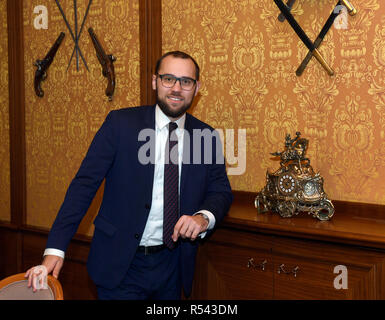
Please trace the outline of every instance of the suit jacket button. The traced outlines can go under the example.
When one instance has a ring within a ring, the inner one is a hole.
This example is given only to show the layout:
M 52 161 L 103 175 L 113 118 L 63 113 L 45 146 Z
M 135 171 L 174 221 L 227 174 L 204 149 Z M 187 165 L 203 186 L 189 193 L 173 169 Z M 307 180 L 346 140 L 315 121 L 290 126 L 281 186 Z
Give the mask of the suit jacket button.
M 149 204 L 145 204 L 145 209 L 150 209 L 150 205 Z
M 139 234 L 135 234 L 135 238 L 138 239 L 139 239 Z

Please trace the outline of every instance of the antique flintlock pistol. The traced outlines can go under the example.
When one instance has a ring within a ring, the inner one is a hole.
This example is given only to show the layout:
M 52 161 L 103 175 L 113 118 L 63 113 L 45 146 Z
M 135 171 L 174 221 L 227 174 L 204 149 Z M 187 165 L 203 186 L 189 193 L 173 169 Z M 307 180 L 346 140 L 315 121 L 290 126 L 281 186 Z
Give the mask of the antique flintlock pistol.
M 102 67 L 102 75 L 108 79 L 108 84 L 105 92 L 109 100 L 112 101 L 112 97 L 114 93 L 115 87 L 115 74 L 113 62 L 117 60 L 112 54 L 106 55 L 106 54 L 96 36 L 92 28 L 89 28 L 88 31 L 90 35 L 93 45 L 94 45 L 97 57 Z
M 44 92 L 41 87 L 41 82 L 45 80 L 47 77 L 47 71 L 49 67 L 53 61 L 57 51 L 65 35 L 65 33 L 61 32 L 59 36 L 43 60 L 37 60 L 34 64 L 37 68 L 36 73 L 35 71 L 34 86 L 35 92 L 38 97 L 42 97 L 44 96 Z

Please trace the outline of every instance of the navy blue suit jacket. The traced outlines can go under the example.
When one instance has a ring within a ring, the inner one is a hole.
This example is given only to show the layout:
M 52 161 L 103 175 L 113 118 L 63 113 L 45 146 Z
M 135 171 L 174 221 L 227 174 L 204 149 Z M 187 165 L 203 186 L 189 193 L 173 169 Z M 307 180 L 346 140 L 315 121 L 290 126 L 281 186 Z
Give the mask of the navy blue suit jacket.
M 151 206 L 154 171 L 154 161 L 144 166 L 138 159 L 138 151 L 148 141 L 138 141 L 139 132 L 144 129 L 155 129 L 155 106 L 142 106 L 111 111 L 95 136 L 83 161 L 75 177 L 68 188 L 65 198 L 51 229 L 47 243 L 47 248 L 55 248 L 65 251 L 81 220 L 87 211 L 96 192 L 105 178 L 105 186 L 103 200 L 99 211 L 94 221 L 95 229 L 91 244 L 87 265 L 90 276 L 96 284 L 108 288 L 116 287 L 124 277 L 134 256 L 142 236 Z M 189 114 L 186 114 L 185 129 L 189 134 L 185 134 L 184 153 L 184 162 L 182 166 L 180 193 L 180 212 L 184 215 L 191 215 L 204 208 L 213 213 L 216 219 L 216 225 L 221 221 L 231 205 L 232 195 L 224 163 L 216 163 L 217 155 L 222 151 L 212 142 L 209 152 L 212 161 L 200 164 L 195 160 L 192 140 L 194 129 L 207 130 L 214 129 Z M 189 295 L 191 291 L 197 246 L 197 241 L 180 241 L 180 267 L 185 294 Z M 202 143 L 201 156 L 202 162 L 208 153 L 207 144 Z M 191 142 L 186 141 L 189 135 Z

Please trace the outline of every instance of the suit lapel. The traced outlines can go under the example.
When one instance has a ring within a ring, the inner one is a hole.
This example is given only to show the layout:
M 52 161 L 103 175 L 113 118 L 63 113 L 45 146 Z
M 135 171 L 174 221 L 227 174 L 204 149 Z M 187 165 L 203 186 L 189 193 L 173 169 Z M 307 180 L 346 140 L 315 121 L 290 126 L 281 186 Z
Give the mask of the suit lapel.
M 154 178 L 155 158 L 155 152 L 151 152 L 151 159 L 149 164 L 145 165 L 143 165 L 143 171 L 144 169 L 143 177 L 144 181 L 148 181 L 148 184 L 146 186 L 146 198 L 151 204 L 152 196 L 153 182 Z M 154 144 L 152 147 L 153 147 L 155 151 L 155 105 L 149 108 L 146 108 L 146 113 L 144 116 L 143 128 L 141 129 L 150 129 L 154 130 L 154 135 L 151 139 Z
M 189 114 L 186 113 L 185 127 L 183 128 L 185 129 L 183 141 L 183 146 L 182 169 L 181 173 L 180 192 L 180 199 L 182 200 L 184 197 L 186 182 L 188 179 L 189 173 L 190 167 L 191 169 L 192 157 L 193 153 L 192 152 L 192 138 L 193 128 L 191 127 L 191 123 Z

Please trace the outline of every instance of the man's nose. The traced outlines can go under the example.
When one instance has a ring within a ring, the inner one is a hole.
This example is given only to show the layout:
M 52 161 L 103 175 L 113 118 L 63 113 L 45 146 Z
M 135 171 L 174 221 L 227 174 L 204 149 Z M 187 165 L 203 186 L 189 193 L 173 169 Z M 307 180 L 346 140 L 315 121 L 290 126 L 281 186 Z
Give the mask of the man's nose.
M 181 83 L 181 79 L 176 79 L 176 80 L 173 87 L 172 88 L 173 90 L 178 91 L 182 91 Z

